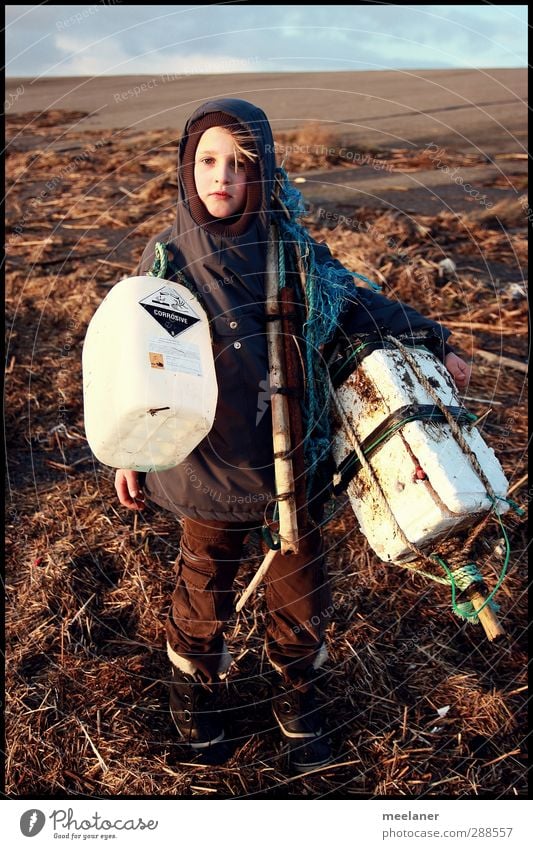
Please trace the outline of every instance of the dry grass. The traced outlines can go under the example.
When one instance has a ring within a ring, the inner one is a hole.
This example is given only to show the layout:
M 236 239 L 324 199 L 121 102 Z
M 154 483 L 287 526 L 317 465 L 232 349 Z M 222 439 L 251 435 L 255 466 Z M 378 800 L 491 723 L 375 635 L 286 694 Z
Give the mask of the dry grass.
M 357 532 L 352 512 L 341 500 L 325 532 L 336 612 L 328 632 L 329 671 L 322 681 L 337 762 L 314 775 L 290 778 L 270 713 L 262 647 L 264 608 L 262 592 L 230 626 L 228 639 L 237 662 L 225 702 L 233 708 L 239 744 L 234 758 L 222 768 L 197 764 L 177 747 L 167 711 L 165 684 L 164 621 L 173 585 L 173 563 L 179 543 L 179 525 L 170 514 L 148 511 L 138 520 L 117 505 L 111 471 L 94 463 L 84 437 L 81 390 L 81 347 L 88 321 L 110 285 L 133 270 L 148 237 L 171 222 L 175 200 L 175 138 L 170 132 L 83 134 L 73 126 L 80 114 L 10 118 L 8 157 L 7 427 L 9 499 L 7 525 L 7 795 L 11 797 L 144 796 L 301 798 L 306 797 L 509 797 L 525 795 L 526 535 L 523 521 L 512 515 L 506 521 L 513 552 L 510 573 L 498 597 L 507 633 L 504 643 L 489 644 L 478 626 L 464 625 L 451 613 L 447 590 L 405 571 L 379 563 Z M 505 201 L 501 209 L 485 214 L 414 216 L 357 208 L 345 210 L 360 226 L 327 232 L 310 223 L 313 236 L 325 239 L 344 264 L 383 284 L 385 293 L 402 299 L 454 329 L 454 340 L 476 362 L 467 405 L 479 416 L 491 408 L 482 433 L 499 455 L 520 505 L 530 501 L 525 478 L 526 421 L 524 372 L 476 355 L 479 350 L 523 362 L 527 356 L 527 302 L 516 282 L 527 260 L 524 221 L 515 201 Z M 501 534 L 495 523 L 489 525 L 479 564 L 492 586 L 502 565 L 492 548 Z M 243 587 L 259 559 L 259 540 L 250 536 L 239 586 Z M 439 276 L 439 262 L 447 255 L 457 264 L 457 280 Z M 312 147 L 328 139 L 308 127 L 299 141 Z M 407 166 L 408 151 L 390 158 Z M 436 710 L 449 705 L 442 718 Z

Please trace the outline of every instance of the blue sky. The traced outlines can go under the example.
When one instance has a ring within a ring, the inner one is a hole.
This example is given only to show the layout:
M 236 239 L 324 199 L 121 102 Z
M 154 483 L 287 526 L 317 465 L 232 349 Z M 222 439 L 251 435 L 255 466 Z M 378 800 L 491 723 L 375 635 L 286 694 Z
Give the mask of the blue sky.
M 6 6 L 6 75 L 30 77 L 83 75 L 216 73 L 296 71 L 527 67 L 527 7 L 486 4 L 457 6 L 435 5 L 397 5 L 377 4 L 342 6 L 313 5 L 276 7 L 267 5 L 221 4 L 202 6 L 157 5 L 130 6 L 119 2 L 107 4 Z

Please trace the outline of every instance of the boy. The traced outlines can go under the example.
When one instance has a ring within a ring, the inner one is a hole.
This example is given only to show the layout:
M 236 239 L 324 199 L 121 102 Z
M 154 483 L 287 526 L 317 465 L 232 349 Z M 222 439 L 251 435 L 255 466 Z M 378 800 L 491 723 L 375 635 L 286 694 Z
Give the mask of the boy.
M 195 286 L 210 317 L 219 399 L 212 431 L 183 463 L 170 470 L 146 474 L 143 483 L 135 471 L 117 470 L 115 484 L 120 503 L 132 510 L 142 509 L 145 497 L 183 518 L 177 581 L 167 622 L 167 652 L 172 665 L 171 713 L 181 739 L 195 751 L 222 746 L 227 733 L 216 710 L 217 685 L 232 662 L 222 634 L 233 609 L 233 584 L 247 534 L 263 525 L 265 509 L 275 494 L 271 411 L 258 416 L 258 394 L 268 374 L 264 303 L 266 254 L 272 210 L 275 164 L 272 131 L 264 112 L 252 104 L 238 99 L 218 99 L 203 104 L 188 120 L 179 146 L 177 214 L 172 227 L 150 239 L 136 273 L 145 275 L 152 266 L 156 241 L 165 243 L 175 264 Z M 315 698 L 314 678 L 327 657 L 324 641 L 325 615 L 330 602 L 318 512 L 309 508 L 310 520 L 301 534 L 299 553 L 288 558 L 277 552 L 264 583 L 269 614 L 265 646 L 267 656 L 276 673 L 272 709 L 284 740 L 289 743 L 292 768 L 300 773 L 327 763 L 332 755 Z M 446 346 L 449 331 L 410 308 L 356 286 L 342 316 L 341 329 L 348 334 L 386 327 L 392 333 L 429 327 L 442 338 L 444 362 L 460 387 L 466 385 L 470 368 Z M 313 242 L 317 266 L 334 261 L 326 245 Z

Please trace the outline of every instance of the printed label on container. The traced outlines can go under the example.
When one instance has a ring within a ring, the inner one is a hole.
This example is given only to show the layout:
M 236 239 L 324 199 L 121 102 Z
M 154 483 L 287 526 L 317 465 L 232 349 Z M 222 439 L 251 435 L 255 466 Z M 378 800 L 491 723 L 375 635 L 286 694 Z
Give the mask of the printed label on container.
M 138 303 L 168 332 L 170 336 L 175 337 L 201 320 L 191 306 L 175 289 L 165 285 Z
M 148 355 L 151 368 L 173 372 L 179 372 L 202 376 L 201 362 L 199 346 L 170 340 L 165 337 L 154 337 L 149 340 L 148 349 Z

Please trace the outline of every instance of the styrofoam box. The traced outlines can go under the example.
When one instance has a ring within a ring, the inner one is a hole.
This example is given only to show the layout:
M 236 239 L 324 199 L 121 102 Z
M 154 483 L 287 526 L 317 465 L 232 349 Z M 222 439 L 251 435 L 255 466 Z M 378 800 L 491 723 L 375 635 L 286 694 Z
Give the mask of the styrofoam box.
M 470 460 L 455 440 L 448 423 L 418 420 L 405 424 L 376 450 L 369 460 L 380 483 L 395 519 L 409 541 L 422 548 L 435 544 L 451 532 L 469 524 L 493 506 Z M 435 404 L 397 349 L 380 349 L 369 354 L 336 392 L 336 397 L 360 443 L 391 413 L 408 404 Z M 384 561 L 400 562 L 410 560 L 415 556 L 398 535 L 395 524 L 374 494 L 366 470 L 360 468 L 346 490 L 362 532 L 377 555 Z M 475 426 L 460 425 L 466 443 L 475 455 L 495 494 L 504 499 L 509 486 L 500 463 Z M 445 406 L 460 406 L 451 377 L 444 366 L 430 352 L 423 349 L 408 349 Z M 332 451 L 337 467 L 353 449 L 353 441 L 337 416 L 335 423 Z M 496 510 L 501 514 L 509 508 L 505 501 L 498 500 Z M 416 467 L 421 467 L 427 476 L 424 481 L 416 477 Z

